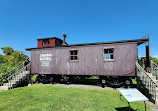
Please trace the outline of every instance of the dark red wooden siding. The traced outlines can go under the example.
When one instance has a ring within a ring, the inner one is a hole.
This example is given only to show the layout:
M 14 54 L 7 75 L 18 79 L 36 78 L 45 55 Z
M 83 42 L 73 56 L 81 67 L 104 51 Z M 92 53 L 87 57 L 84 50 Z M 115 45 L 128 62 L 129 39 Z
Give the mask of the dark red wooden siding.
M 51 46 L 55 46 L 55 39 L 49 39 L 49 44 L 47 44 L 43 45 L 43 40 L 38 40 L 37 48 L 38 46 L 38 48 L 43 47 Z
M 121 44 L 117 43 L 119 44 L 92 45 L 83 46 L 63 47 L 52 48 L 32 49 L 31 52 L 31 70 L 32 74 L 36 73 L 43 74 L 57 74 L 76 75 L 91 75 L 120 76 L 135 76 L 135 65 L 137 58 L 137 44 Z M 112 61 L 104 61 L 103 58 L 104 58 L 103 53 L 104 48 L 114 48 L 114 60 Z M 41 66 L 40 55 L 41 54 L 51 54 L 51 60 L 49 66 Z M 78 50 L 78 61 L 71 61 L 69 60 L 70 54 L 69 50 Z

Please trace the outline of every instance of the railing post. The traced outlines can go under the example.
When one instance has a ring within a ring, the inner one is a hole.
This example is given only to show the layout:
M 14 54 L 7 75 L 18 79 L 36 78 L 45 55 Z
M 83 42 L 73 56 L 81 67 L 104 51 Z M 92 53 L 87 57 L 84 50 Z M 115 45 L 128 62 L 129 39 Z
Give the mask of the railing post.
M 138 67 L 136 65 L 136 74 L 137 86 L 137 90 L 139 87 L 139 81 L 138 78 L 139 80 L 138 75 Z
M 152 73 L 152 59 L 150 62 L 150 73 Z
M 156 77 L 156 81 L 158 77 L 157 74 L 157 67 L 155 70 Z
M 156 100 L 156 84 L 155 86 L 155 102 Z
M 2 87 L 2 82 L 3 76 L 1 78 L 1 85 Z
M 157 83 L 154 82 L 154 81 L 147 73 L 138 63 L 136 63 L 136 67 L 137 71 L 136 69 L 137 77 L 138 79 L 140 76 L 140 81 L 137 80 L 137 89 L 139 87 L 139 83 L 142 84 L 144 84 L 143 87 L 145 90 L 147 98 L 148 96 L 150 100 L 155 101 L 156 101 L 156 95 L 157 97 L 156 93 Z M 151 70 L 154 77 L 155 75 L 158 80 L 158 71 L 157 70 L 158 66 L 152 62 L 151 61 L 152 65 L 151 64 L 152 70 Z M 140 73 L 139 76 L 138 78 L 138 73 Z M 146 90 L 147 89 L 149 90 Z
M 8 81 L 8 91 L 9 89 L 9 79 Z
M 23 64 L 23 67 L 25 67 L 25 61 Z

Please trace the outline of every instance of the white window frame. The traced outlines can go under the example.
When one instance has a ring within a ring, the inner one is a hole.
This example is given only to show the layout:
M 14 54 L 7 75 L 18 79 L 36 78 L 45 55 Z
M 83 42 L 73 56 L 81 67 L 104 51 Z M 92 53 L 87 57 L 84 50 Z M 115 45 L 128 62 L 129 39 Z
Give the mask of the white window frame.
M 113 47 L 104 47 L 103 50 L 103 61 L 115 61 L 115 48 Z M 113 49 L 113 53 L 109 53 L 106 55 L 110 55 L 108 56 L 113 55 L 113 59 L 105 59 L 105 55 L 104 50 L 107 49 Z
M 79 54 L 79 50 L 77 49 L 73 49 L 69 50 L 69 55 L 70 53 L 69 57 L 69 61 L 78 61 L 79 60 L 78 56 Z M 71 55 L 71 51 L 77 51 L 77 55 Z M 71 60 L 71 56 L 77 56 L 77 60 Z

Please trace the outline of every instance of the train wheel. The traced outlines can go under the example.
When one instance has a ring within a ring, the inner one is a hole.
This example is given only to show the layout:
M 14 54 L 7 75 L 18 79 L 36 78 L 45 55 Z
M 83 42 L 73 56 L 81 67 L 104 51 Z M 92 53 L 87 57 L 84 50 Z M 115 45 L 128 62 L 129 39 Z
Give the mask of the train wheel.
M 124 80 L 122 78 L 115 76 L 113 77 L 109 77 L 109 81 L 108 81 L 111 87 L 116 88 L 120 87 L 124 84 Z
M 51 84 L 54 84 L 54 80 L 53 77 L 49 77 L 51 78 L 49 80 Z
M 101 87 L 104 88 L 105 88 L 105 84 L 101 84 Z

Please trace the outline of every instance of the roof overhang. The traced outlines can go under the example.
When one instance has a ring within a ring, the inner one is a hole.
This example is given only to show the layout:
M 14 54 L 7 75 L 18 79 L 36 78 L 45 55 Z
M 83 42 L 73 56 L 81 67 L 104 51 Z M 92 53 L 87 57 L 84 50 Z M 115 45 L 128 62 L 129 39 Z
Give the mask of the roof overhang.
M 82 46 L 91 45 L 95 45 L 108 44 L 117 44 L 130 43 L 136 43 L 137 45 L 138 46 L 144 43 L 148 42 L 148 39 L 138 39 L 134 40 L 127 40 L 119 41 L 105 42 L 93 43 L 79 44 L 70 45 L 56 46 L 51 47 L 53 46 L 49 47 L 45 47 L 37 48 L 29 48 L 25 50 L 29 51 L 33 49 L 36 49 L 49 48 L 64 47 L 78 46 Z

